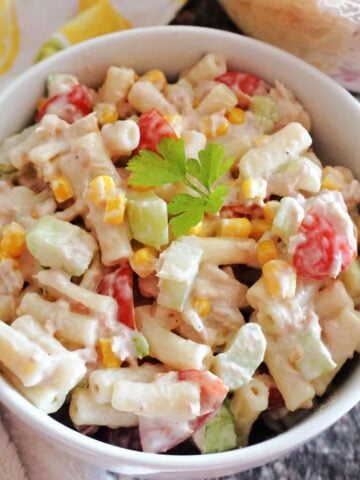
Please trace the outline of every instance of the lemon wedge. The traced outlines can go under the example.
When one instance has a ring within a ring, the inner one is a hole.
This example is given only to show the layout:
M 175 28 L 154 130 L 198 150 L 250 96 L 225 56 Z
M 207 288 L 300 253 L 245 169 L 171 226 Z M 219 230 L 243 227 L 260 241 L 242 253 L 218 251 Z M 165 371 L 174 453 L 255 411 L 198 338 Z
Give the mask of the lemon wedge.
M 10 69 L 19 51 L 20 43 L 20 35 L 14 2 L 14 0 L 0 0 L 0 74 L 4 73 Z
M 108 0 L 99 0 L 95 3 L 90 0 L 86 0 L 80 3 L 80 8 L 88 6 L 89 7 L 84 10 L 71 21 L 63 26 L 60 30 L 60 32 L 71 45 L 94 37 L 124 29 L 131 28 L 131 23 L 120 14 L 111 4 Z

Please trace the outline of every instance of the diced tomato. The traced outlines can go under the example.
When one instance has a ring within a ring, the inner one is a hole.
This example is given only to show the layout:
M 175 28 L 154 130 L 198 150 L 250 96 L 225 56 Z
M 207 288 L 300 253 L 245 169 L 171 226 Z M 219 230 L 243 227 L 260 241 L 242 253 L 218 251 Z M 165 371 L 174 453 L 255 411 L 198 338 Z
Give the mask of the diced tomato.
M 117 317 L 118 321 L 126 325 L 131 329 L 135 329 L 135 319 L 133 293 L 133 273 L 128 262 L 124 262 L 118 269 L 111 273 L 104 276 L 99 285 L 97 291 L 101 294 L 110 296 L 116 300 L 118 307 Z
M 240 204 L 233 204 L 227 205 L 221 208 L 220 215 L 223 218 L 236 218 L 245 216 L 251 219 L 255 218 L 259 218 L 263 216 L 263 211 L 260 206 L 255 204 L 251 205 L 247 205 L 239 203 Z
M 201 415 L 195 420 L 194 427 L 195 430 L 199 428 L 206 423 L 210 416 L 218 410 L 222 404 L 228 392 L 228 388 L 220 378 L 208 371 L 207 371 L 193 369 L 189 370 L 178 371 L 178 379 L 184 381 L 191 381 L 197 383 L 200 388 L 200 393 Z
M 275 386 L 270 386 L 269 391 L 269 397 L 268 406 L 270 410 L 273 410 L 281 408 L 285 406 L 285 401 L 277 387 L 274 385 Z
M 298 275 L 303 278 L 318 280 L 325 279 L 334 276 L 333 270 L 335 265 L 340 262 L 341 270 L 345 269 L 353 259 L 356 252 L 355 252 L 344 235 L 337 233 L 335 228 L 329 220 L 312 211 L 307 213 L 300 227 L 299 233 L 303 235 L 304 240 L 298 244 L 293 256 L 293 263 Z
M 86 87 L 78 84 L 73 86 L 71 90 L 67 93 L 52 96 L 40 107 L 35 117 L 35 121 L 39 122 L 45 114 L 51 113 L 55 114 L 60 118 L 72 124 L 76 120 L 90 113 L 92 109 L 91 95 Z
M 138 125 L 140 130 L 140 142 L 135 153 L 137 153 L 142 150 L 148 150 L 156 152 L 156 148 L 162 138 L 178 138 L 173 128 L 170 124 L 158 110 L 153 109 L 141 115 L 138 121 Z
M 222 83 L 226 85 L 234 92 L 238 99 L 239 105 L 243 108 L 247 108 L 249 105 L 248 96 L 253 96 L 257 91 L 264 82 L 257 77 L 251 74 L 234 71 L 227 71 L 227 72 L 215 78 L 215 81 Z

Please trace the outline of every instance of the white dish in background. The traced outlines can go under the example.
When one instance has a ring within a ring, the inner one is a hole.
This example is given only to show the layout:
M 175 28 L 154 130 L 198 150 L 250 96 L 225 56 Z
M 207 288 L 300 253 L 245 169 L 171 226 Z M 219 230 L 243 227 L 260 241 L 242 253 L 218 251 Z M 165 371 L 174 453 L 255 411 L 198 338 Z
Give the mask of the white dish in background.
M 39 97 L 43 94 L 46 75 L 56 72 L 71 73 L 78 76 L 81 82 L 94 86 L 100 83 L 109 65 L 123 65 L 132 67 L 141 72 L 153 68 L 159 68 L 169 75 L 174 75 L 183 69 L 194 64 L 202 55 L 210 51 L 223 54 L 232 69 L 240 69 L 257 74 L 270 82 L 278 79 L 293 91 L 311 115 L 313 123 L 312 133 L 315 138 L 315 149 L 325 163 L 335 162 L 351 168 L 360 179 L 360 164 L 358 160 L 360 149 L 360 106 L 346 91 L 317 70 L 291 55 L 257 41 L 242 36 L 221 31 L 194 27 L 156 27 L 127 31 L 98 38 L 66 50 L 28 70 L 0 94 L 0 139 L 5 138 L 29 123 Z M 4 379 L 0 377 L 0 400 L 19 417 L 61 448 L 83 460 L 114 471 L 130 475 L 139 475 L 158 480 L 182 479 L 186 480 L 206 478 L 211 471 L 211 477 L 226 475 L 255 467 L 275 459 L 312 438 L 333 423 L 352 408 L 360 399 L 360 363 L 358 357 L 341 385 L 311 415 L 296 426 L 272 439 L 243 449 L 214 454 L 189 456 L 160 455 L 133 451 L 113 446 L 85 436 L 59 423 L 37 409 L 11 387 Z

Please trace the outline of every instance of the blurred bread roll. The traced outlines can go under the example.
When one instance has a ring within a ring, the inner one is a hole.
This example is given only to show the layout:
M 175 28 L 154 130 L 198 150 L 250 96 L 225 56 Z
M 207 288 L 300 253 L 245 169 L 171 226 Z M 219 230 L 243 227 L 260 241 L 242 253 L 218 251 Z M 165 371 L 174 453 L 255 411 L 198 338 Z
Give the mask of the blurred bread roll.
M 332 75 L 342 75 L 344 69 L 348 63 L 359 73 L 359 89 L 360 87 L 360 2 L 347 0 L 307 0 L 303 1 L 295 0 L 219 0 L 219 2 L 237 25 L 244 33 L 287 50 Z M 358 12 L 345 8 L 349 2 L 358 6 Z

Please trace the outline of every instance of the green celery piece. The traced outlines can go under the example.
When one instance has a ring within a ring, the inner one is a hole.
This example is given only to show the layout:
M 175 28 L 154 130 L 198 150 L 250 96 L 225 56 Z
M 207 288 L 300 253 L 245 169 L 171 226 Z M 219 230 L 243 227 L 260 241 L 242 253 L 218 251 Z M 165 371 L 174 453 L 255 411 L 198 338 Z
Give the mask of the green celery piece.
M 240 328 L 225 352 L 215 356 L 214 362 L 212 368 L 215 374 L 221 378 L 230 390 L 234 390 L 249 382 L 254 373 L 263 360 L 266 348 L 266 340 L 261 328 L 258 324 L 252 323 L 247 323 Z
M 319 324 L 316 322 L 311 323 L 306 329 L 298 333 L 295 338 L 296 343 L 300 348 L 302 352 L 301 358 L 296 363 L 297 367 L 302 373 L 307 380 L 312 381 L 321 375 L 329 372 L 336 368 L 336 363 L 333 361 L 330 353 L 324 344 L 321 339 L 321 332 Z
M 149 355 L 149 345 L 144 335 L 138 332 L 135 332 L 132 338 L 132 341 L 135 347 L 136 355 L 137 353 L 137 358 L 141 359 Z
M 279 208 L 278 209 L 273 220 L 272 233 L 273 233 L 281 238 L 286 241 L 290 237 L 298 232 L 300 225 L 304 217 L 304 211 L 302 207 L 294 198 L 290 197 L 283 197 L 280 202 Z
M 134 239 L 146 245 L 154 247 L 158 249 L 163 245 L 168 243 L 169 239 L 168 234 L 168 224 L 167 205 L 165 201 L 150 191 L 142 193 L 133 194 L 128 200 L 127 209 L 127 217 L 131 234 Z
M 277 121 L 279 117 L 278 109 L 276 104 L 271 98 L 264 96 L 256 95 L 252 97 L 250 108 L 250 111 L 256 115 L 261 125 L 264 129 L 265 134 L 266 133 L 271 131 Z
M 196 432 L 194 436 L 194 441 L 202 453 L 216 453 L 231 450 L 237 448 L 237 441 L 234 417 L 229 407 L 229 403 L 226 399 L 224 402 L 216 413 L 200 431 Z
M 26 242 L 28 249 L 33 256 L 39 261 L 42 266 L 63 270 L 72 276 L 80 276 L 86 271 L 93 257 L 94 253 L 97 249 L 97 245 L 92 236 L 81 228 L 68 222 L 62 221 L 50 215 L 46 215 L 38 220 L 34 226 L 26 236 Z
M 340 274 L 339 278 L 344 284 L 347 291 L 355 301 L 356 304 L 360 303 L 360 263 L 358 258 L 349 264 L 349 266 Z
M 320 191 L 321 185 L 322 169 L 312 161 L 305 157 L 301 157 L 289 161 L 280 166 L 280 167 L 276 173 L 289 173 L 298 174 L 298 179 L 296 183 L 296 188 L 298 189 L 307 191 L 312 193 L 316 193 Z
M 160 268 L 158 271 L 158 277 L 160 278 L 159 287 L 158 303 L 178 311 L 182 311 L 189 295 L 195 278 L 197 273 L 202 255 L 202 250 L 196 247 L 191 246 L 187 244 L 176 241 L 171 244 L 169 248 L 162 253 L 160 257 Z

